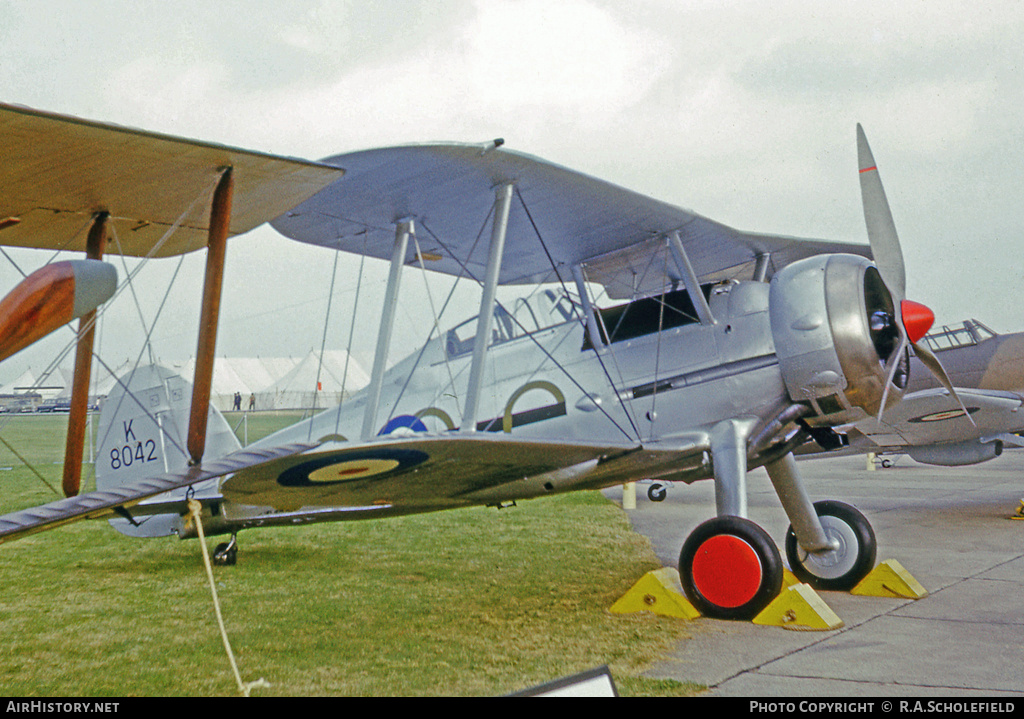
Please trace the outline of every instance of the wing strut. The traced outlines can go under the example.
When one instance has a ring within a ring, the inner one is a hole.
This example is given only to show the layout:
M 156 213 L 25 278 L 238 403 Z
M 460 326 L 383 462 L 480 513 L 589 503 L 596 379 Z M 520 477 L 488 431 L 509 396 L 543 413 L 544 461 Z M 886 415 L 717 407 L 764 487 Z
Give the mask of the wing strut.
M 94 341 L 96 311 L 87 312 L 80 320 L 78 335 L 64 459 L 62 487 L 66 497 L 76 496 L 80 489 L 84 441 L 87 419 L 89 389 Z M 106 229 L 109 213 L 103 210 L 95 215 L 87 237 L 86 255 L 88 259 L 101 260 L 106 247 Z
M 701 288 L 700 283 L 679 236 L 678 231 L 673 231 L 668 237 L 671 250 L 677 266 L 683 277 L 686 288 L 701 324 L 706 326 L 717 324 L 712 314 L 707 300 Z
M 599 354 L 605 346 L 600 333 L 599 323 L 600 319 L 593 307 L 587 290 L 581 265 L 572 265 L 572 273 L 583 308 L 584 316 L 584 325 L 594 351 Z
M 368 390 L 368 399 L 365 411 L 361 437 L 365 441 L 371 439 L 374 435 L 388 352 L 393 331 L 394 318 L 396 309 L 402 269 L 405 259 L 410 235 L 415 233 L 414 221 L 406 220 L 397 223 L 388 281 L 381 318 L 370 384 Z
M 482 294 L 465 407 L 462 424 L 462 431 L 475 432 L 480 394 L 484 377 L 483 370 L 488 346 L 490 342 L 496 292 L 503 256 L 511 201 L 513 194 L 513 185 L 509 183 L 496 187 L 492 232 L 488 260 Z
M 755 268 L 754 270 L 752 280 L 758 282 L 765 282 L 766 280 L 771 258 L 771 254 L 767 252 L 759 252 L 756 256 Z
M 234 183 L 232 168 L 227 166 L 224 170 L 213 196 L 208 234 L 207 256 L 193 387 L 187 443 L 192 465 L 199 465 L 204 454 L 215 351 L 227 241 L 230 225 Z

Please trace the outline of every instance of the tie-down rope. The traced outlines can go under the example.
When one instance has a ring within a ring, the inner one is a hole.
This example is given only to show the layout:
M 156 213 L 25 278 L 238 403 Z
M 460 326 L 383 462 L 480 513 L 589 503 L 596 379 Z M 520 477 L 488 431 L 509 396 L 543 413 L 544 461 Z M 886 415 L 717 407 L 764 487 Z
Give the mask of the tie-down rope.
M 189 509 L 197 530 L 199 541 L 202 551 L 205 567 L 211 590 L 216 615 L 224 647 L 228 656 L 237 685 L 242 695 L 248 697 L 253 688 L 269 688 L 270 684 L 262 678 L 250 683 L 243 683 L 232 651 L 223 620 L 211 565 L 208 549 L 206 545 L 204 532 L 200 516 L 202 504 L 193 498 L 189 498 L 188 503 Z

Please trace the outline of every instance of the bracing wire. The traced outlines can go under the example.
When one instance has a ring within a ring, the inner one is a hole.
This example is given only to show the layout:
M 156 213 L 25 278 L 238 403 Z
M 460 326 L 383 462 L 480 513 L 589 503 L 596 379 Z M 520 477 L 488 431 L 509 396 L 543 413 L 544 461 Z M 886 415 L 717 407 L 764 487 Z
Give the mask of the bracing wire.
M 517 187 L 516 195 L 544 252 L 553 268 L 567 297 L 569 293 L 564 280 L 559 272 L 556 264 L 525 200 Z M 615 389 L 615 384 L 600 352 L 595 347 L 595 355 L 610 386 L 634 432 L 636 438 L 640 440 L 640 432 L 628 407 Z M 585 332 L 588 319 L 582 316 L 580 309 L 573 302 L 573 309 Z M 602 409 L 606 416 L 628 437 L 629 435 Z M 621 377 L 622 373 L 619 369 L 614 353 L 609 353 Z M 592 398 L 591 394 L 587 389 L 579 387 L 587 397 Z
M 41 386 L 65 359 L 77 342 L 78 336 L 92 328 L 104 312 L 125 289 L 128 285 L 132 284 L 134 279 L 142 269 L 160 250 L 178 229 L 187 217 L 191 215 L 200 201 L 210 197 L 220 180 L 221 173 L 217 173 L 211 182 L 200 190 L 189 205 L 176 219 L 153 246 L 139 264 L 127 276 L 104 307 L 97 308 L 88 318 L 83 318 L 77 331 L 73 328 L 68 327 L 75 337 L 64 346 L 37 379 L 36 386 Z M 19 456 L 28 468 L 48 486 L 50 486 L 36 468 Z M 113 370 L 94 352 L 93 359 L 101 363 L 108 372 L 113 376 Z M 5 256 L 24 278 L 26 275 L 17 264 L 7 253 L 3 252 Z M 151 413 L 136 400 L 140 407 L 150 418 L 155 420 Z M 127 386 L 117 378 L 118 383 L 124 387 L 127 395 Z M 47 263 L 52 262 L 59 254 L 59 250 Z M 79 232 L 88 227 L 90 223 L 86 223 Z M 177 444 L 172 437 L 168 437 L 172 443 Z M 146 343 L 149 343 L 149 334 L 147 334 Z M 110 222 L 111 228 L 114 222 Z M 138 366 L 138 358 L 135 365 Z M 131 289 L 134 295 L 134 288 Z M 142 353 L 140 351 L 139 360 Z M 179 270 L 181 265 L 179 261 Z
M 360 254 L 361 259 L 357 279 L 355 296 L 350 323 L 345 362 L 344 366 L 339 404 L 344 403 L 349 371 L 350 362 L 354 340 L 354 334 L 360 293 L 365 263 L 366 252 Z M 341 411 L 340 407 L 336 414 L 335 429 L 335 435 L 339 434 L 340 428 Z M 312 429 L 312 421 L 309 428 Z
M 462 267 L 451 288 L 439 312 L 432 310 L 435 316 L 435 327 L 444 314 L 455 293 L 459 282 L 465 275 L 466 269 L 437 236 L 421 219 L 419 223 L 426 231 L 448 254 L 457 263 Z M 405 393 L 412 379 L 412 374 L 419 365 L 428 346 L 433 332 L 433 328 L 421 347 L 414 363 L 407 375 L 393 406 L 397 408 L 398 403 Z M 440 389 L 438 394 L 444 394 L 444 390 L 450 387 L 452 395 L 458 404 L 457 391 L 449 364 L 449 359 L 445 350 L 444 355 L 451 385 Z M 484 232 L 491 215 L 490 211 L 481 224 L 469 253 L 471 257 Z M 419 253 L 418 239 L 414 232 L 413 237 Z M 425 270 L 420 256 L 421 267 Z
M 497 298 L 494 305 L 505 311 L 517 326 L 522 331 L 559 371 L 582 392 L 589 397 L 590 393 L 572 375 L 537 339 L 533 333 L 529 333 L 519 320 L 510 313 Z M 482 281 L 470 272 L 466 264 L 459 260 L 440 238 L 426 227 L 425 223 L 421 223 L 438 243 L 460 266 L 465 275 L 482 286 Z M 630 435 L 604 408 L 598 405 L 598 410 L 626 437 L 631 440 L 639 438 L 639 434 L 634 424 L 633 426 L 635 437 Z M 627 411 L 626 415 L 632 426 L 633 422 Z
M 335 251 L 328 297 L 318 363 L 315 384 L 313 388 L 313 402 L 312 415 L 315 415 L 317 407 L 317 400 L 320 384 L 324 358 L 331 309 L 334 292 L 338 261 L 340 253 L 340 249 Z M 311 415 L 308 430 L 307 440 L 311 439 L 313 428 L 313 420 Z

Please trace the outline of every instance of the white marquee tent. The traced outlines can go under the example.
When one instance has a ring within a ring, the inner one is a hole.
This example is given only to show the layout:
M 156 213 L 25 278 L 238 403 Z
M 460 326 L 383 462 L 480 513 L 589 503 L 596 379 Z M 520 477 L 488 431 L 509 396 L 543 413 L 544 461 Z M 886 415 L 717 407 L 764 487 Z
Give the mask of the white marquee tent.
M 211 401 L 220 411 L 231 411 L 236 393 L 240 396 L 240 409 L 248 409 L 251 395 L 256 410 L 322 408 L 335 405 L 368 384 L 369 376 L 344 350 L 324 351 L 322 363 L 319 352 L 312 352 L 302 357 L 266 358 L 240 358 L 218 357 L 215 362 Z M 34 392 L 46 405 L 70 398 L 72 371 L 59 367 L 44 378 L 29 369 L 13 381 L 0 387 L 0 395 L 23 395 Z M 102 365 L 94 366 L 91 396 L 94 400 L 108 395 L 117 378 L 131 371 L 131 362 L 126 362 L 110 372 Z M 171 368 L 191 382 L 196 362 L 192 359 L 186 362 L 169 364 Z

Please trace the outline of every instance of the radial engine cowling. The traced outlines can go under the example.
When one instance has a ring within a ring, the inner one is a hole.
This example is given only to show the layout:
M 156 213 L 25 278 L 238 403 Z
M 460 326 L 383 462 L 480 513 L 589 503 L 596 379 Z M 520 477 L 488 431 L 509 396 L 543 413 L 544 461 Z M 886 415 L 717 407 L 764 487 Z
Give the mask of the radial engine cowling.
M 900 341 L 893 299 L 875 266 L 860 256 L 838 254 L 812 257 L 788 265 L 773 277 L 770 288 L 769 312 L 776 353 L 788 392 L 793 401 L 810 405 L 815 413 L 806 419 L 810 425 L 833 426 L 879 414 L 886 383 L 886 361 L 898 346 Z M 894 377 L 886 399 L 887 406 L 900 399 L 907 380 L 905 365 Z

